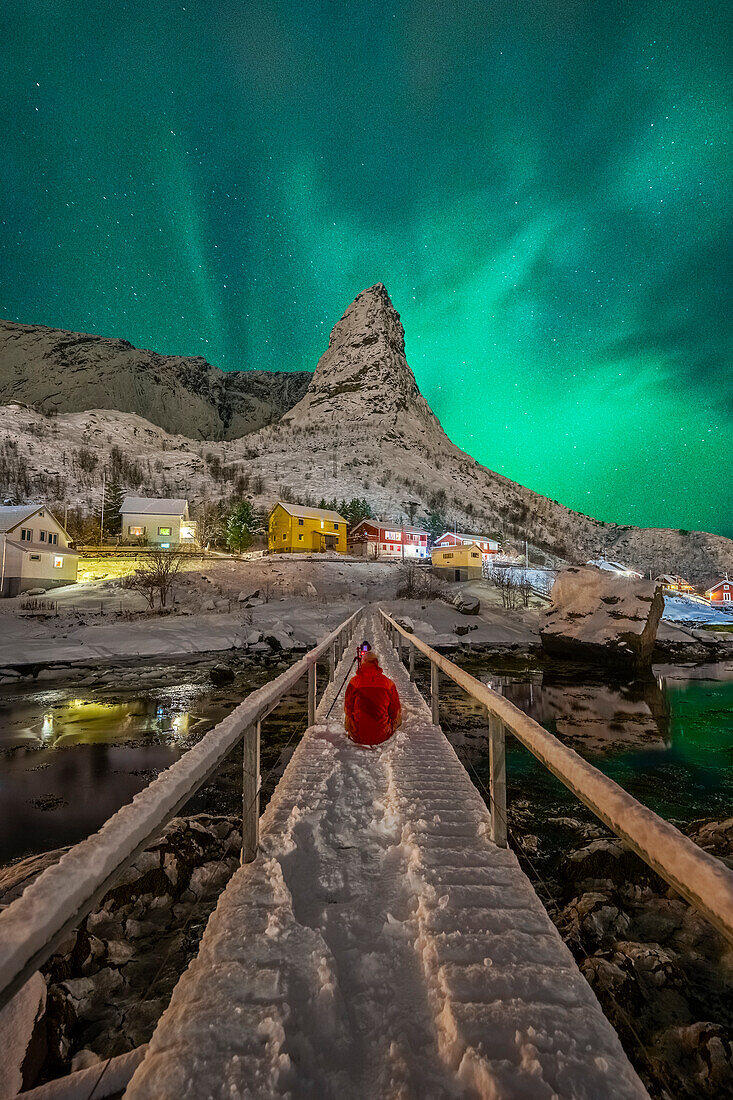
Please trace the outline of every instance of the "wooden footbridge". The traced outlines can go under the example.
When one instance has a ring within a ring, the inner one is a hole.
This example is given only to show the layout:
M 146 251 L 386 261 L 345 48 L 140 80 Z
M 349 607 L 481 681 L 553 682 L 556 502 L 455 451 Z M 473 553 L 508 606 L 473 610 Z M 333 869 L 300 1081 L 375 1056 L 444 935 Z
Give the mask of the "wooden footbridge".
M 147 1047 L 24 1094 L 39 1099 L 124 1095 L 132 1100 L 194 1100 L 255 1097 L 372 1098 L 521 1098 L 525 1100 L 629 1100 L 647 1095 L 608 1021 L 507 844 L 504 738 L 511 733 L 733 942 L 733 874 L 510 704 L 397 624 L 383 611 L 358 612 L 294 666 L 256 692 L 94 835 L 67 853 L 0 915 L 0 994 L 6 1003 L 113 884 L 116 878 L 240 741 L 244 740 L 243 861 L 219 899 L 192 964 L 181 979 Z M 373 752 L 358 748 L 344 737 L 340 698 L 356 631 L 370 640 L 400 692 L 405 722 L 394 738 Z M 490 730 L 490 811 L 478 793 L 439 726 L 440 676 L 448 676 L 488 709 Z M 258 806 L 260 722 L 298 681 L 308 675 L 308 726 L 261 820 Z M 416 653 L 431 662 L 431 698 L 428 706 L 413 683 Z M 318 662 L 328 661 L 328 685 L 318 701 Z

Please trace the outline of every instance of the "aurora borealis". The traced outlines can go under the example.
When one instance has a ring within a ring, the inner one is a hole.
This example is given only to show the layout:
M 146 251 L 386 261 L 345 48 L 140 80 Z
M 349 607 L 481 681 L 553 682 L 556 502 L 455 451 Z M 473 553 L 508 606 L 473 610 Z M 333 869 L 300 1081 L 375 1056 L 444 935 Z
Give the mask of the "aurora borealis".
M 733 532 L 733 429 L 731 209 L 731 22 L 729 5 L 572 0 L 352 3 L 348 0 L 231 2 L 7 0 L 0 13 L 0 100 L 4 125 L 0 194 L 0 315 L 9 319 L 117 336 L 164 353 L 201 355 L 222 368 L 313 369 L 334 323 L 360 289 L 383 280 L 405 324 L 408 360 L 424 393 L 451 438 L 487 466 L 582 511 L 616 522 Z

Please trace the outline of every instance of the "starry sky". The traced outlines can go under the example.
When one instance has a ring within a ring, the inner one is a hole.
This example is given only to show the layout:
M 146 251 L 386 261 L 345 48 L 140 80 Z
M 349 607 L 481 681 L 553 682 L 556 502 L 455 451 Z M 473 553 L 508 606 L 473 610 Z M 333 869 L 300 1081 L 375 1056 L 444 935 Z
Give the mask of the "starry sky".
M 670 0 L 369 0 L 187 0 L 4 0 L 0 12 L 0 108 L 4 125 L 0 167 L 0 316 L 16 320 L 117 336 L 164 353 L 201 355 L 224 369 L 313 370 L 334 323 L 361 288 L 384 281 L 405 324 L 407 355 L 420 387 L 453 440 L 491 468 L 584 512 L 616 522 L 733 533 L 732 219 L 731 88 L 733 25 L 730 5 Z

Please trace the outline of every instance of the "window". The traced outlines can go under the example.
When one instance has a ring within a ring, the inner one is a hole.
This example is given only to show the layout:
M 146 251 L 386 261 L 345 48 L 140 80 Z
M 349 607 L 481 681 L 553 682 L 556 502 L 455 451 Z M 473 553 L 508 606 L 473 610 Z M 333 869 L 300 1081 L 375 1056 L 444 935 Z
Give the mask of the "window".
M 339 529 L 339 524 L 336 522 L 334 522 L 333 525 L 334 529 L 337 530 Z
M 287 535 L 286 533 L 283 533 L 282 538 L 283 541 L 286 541 Z
M 301 532 L 298 536 L 299 541 L 303 541 L 303 535 Z
M 142 537 L 145 533 L 145 528 L 141 526 L 128 526 L 128 534 L 133 536 Z
M 41 561 L 41 555 L 39 554 L 30 554 L 29 556 L 30 560 L 35 561 Z
M 298 524 L 299 526 L 303 526 L 304 524 L 304 520 L 301 518 L 298 519 Z
M 43 530 L 42 529 L 39 533 L 39 537 L 41 542 L 46 542 L 47 538 L 47 532 Z
M 25 541 L 29 542 L 32 541 L 32 529 L 21 529 L 21 541 Z
M 64 559 L 60 556 L 54 556 L 54 568 L 62 568 Z
M 158 536 L 171 536 L 171 527 L 158 527 Z
M 58 533 L 49 533 L 49 540 L 52 545 L 58 545 Z

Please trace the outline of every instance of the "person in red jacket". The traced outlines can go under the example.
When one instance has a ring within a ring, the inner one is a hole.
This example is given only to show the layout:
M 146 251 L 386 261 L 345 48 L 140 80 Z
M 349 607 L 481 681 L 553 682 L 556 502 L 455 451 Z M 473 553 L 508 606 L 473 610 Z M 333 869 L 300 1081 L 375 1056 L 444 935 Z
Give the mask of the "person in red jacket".
M 393 681 L 384 674 L 379 665 L 377 655 L 370 649 L 362 657 L 359 668 L 348 684 L 345 695 L 345 728 L 351 740 L 360 745 L 372 747 L 387 741 L 401 724 L 401 706 L 397 690 Z

